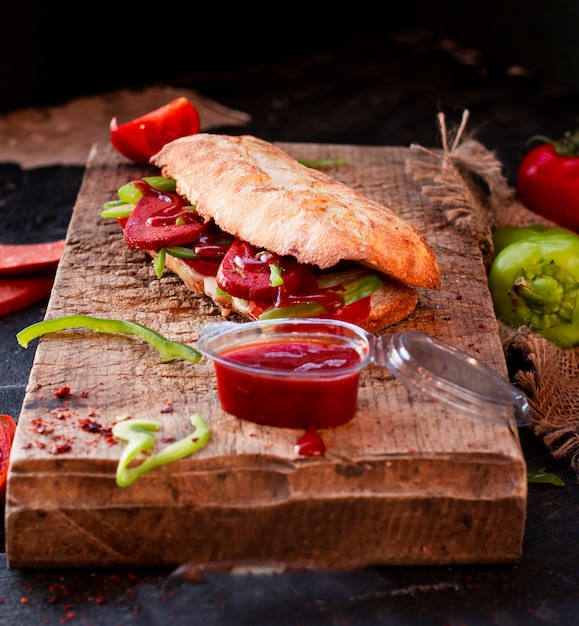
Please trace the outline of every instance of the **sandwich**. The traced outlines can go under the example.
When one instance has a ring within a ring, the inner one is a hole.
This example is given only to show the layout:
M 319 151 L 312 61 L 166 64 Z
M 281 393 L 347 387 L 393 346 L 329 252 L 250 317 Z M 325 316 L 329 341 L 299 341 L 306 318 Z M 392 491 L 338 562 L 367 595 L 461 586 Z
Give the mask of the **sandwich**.
M 441 278 L 437 261 L 423 234 L 386 206 L 372 200 L 321 171 L 301 163 L 275 145 L 250 135 L 234 136 L 200 133 L 170 141 L 149 162 L 161 170 L 161 175 L 130 182 L 130 193 L 119 191 L 120 201 L 106 204 L 104 215 L 118 218 L 128 245 L 153 257 L 160 276 L 166 268 L 179 276 L 188 289 L 210 297 L 225 316 L 235 313 L 252 320 L 280 317 L 316 317 L 348 320 L 374 333 L 409 316 L 418 303 L 418 288 L 441 288 Z M 114 211 L 113 205 L 131 208 L 125 215 Z

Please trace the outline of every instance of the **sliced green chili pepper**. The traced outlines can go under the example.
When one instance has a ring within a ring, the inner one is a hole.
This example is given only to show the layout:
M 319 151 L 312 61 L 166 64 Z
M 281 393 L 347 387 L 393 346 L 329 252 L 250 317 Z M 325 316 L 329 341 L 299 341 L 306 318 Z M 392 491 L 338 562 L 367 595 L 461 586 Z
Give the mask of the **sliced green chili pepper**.
M 118 195 L 121 200 L 128 204 L 135 204 L 142 198 L 142 191 L 131 182 L 129 182 L 122 186 L 118 191 Z M 174 193 L 176 190 L 176 184 L 175 180 L 158 176 L 153 177 L 145 177 L 142 179 L 155 189 L 162 192 Z
M 321 275 L 317 280 L 317 284 L 320 289 L 329 289 L 344 284 L 344 283 L 368 274 L 367 270 L 359 269 L 348 270 L 348 271 L 326 274 Z
M 155 255 L 154 259 L 153 264 L 157 278 L 161 278 L 163 274 L 165 266 L 166 256 L 166 248 L 161 248 Z
M 281 267 L 277 263 L 273 263 L 269 265 L 270 273 L 270 284 L 274 287 L 283 285 L 284 281 L 282 275 Z
M 181 259 L 194 259 L 201 257 L 191 248 L 184 247 L 178 246 L 173 246 L 165 248 L 166 253 Z
M 128 204 L 121 200 L 117 200 L 106 202 L 103 206 L 104 210 L 100 213 L 101 217 L 108 218 L 127 218 L 132 212 L 135 206 L 134 204 Z
M 116 474 L 116 482 L 119 487 L 128 487 L 144 474 L 159 466 L 181 459 L 193 453 L 202 447 L 210 440 L 210 428 L 199 413 L 195 413 L 191 418 L 191 423 L 195 430 L 192 434 L 165 447 L 155 454 L 149 456 L 140 464 L 132 467 L 128 467 L 138 454 L 152 449 L 156 441 L 154 433 L 159 429 L 159 423 L 149 420 L 130 419 L 118 422 L 113 427 L 112 432 L 114 436 L 127 442 L 119 461 Z
M 382 286 L 382 281 L 376 274 L 368 273 L 345 282 L 343 284 L 345 291 L 343 295 L 346 306 L 364 298 L 369 296 L 376 291 Z
M 162 362 L 167 362 L 176 358 L 180 358 L 196 363 L 200 360 L 202 355 L 195 349 L 185 344 L 168 340 L 159 333 L 138 323 L 128 321 L 97 318 L 84 315 L 71 315 L 43 321 L 30 325 L 19 332 L 16 336 L 18 342 L 22 347 L 27 348 L 30 341 L 42 335 L 75 328 L 85 328 L 102 333 L 115 333 L 136 336 L 153 347 L 159 352 Z
M 322 314 L 326 312 L 326 308 L 323 304 L 316 302 L 305 302 L 276 308 L 272 308 L 267 310 L 259 316 L 259 320 L 264 320 L 281 318 L 312 317 Z
M 579 236 L 563 229 L 532 229 L 511 232 L 512 241 L 506 238 L 499 244 L 504 246 L 495 258 L 489 273 L 489 286 L 497 316 L 506 324 L 513 327 L 526 326 L 562 347 L 571 347 L 579 344 Z
M 104 210 L 100 213 L 101 217 L 108 218 L 127 218 L 142 197 L 142 191 L 135 186 L 133 182 L 129 182 L 121 187 L 118 191 L 119 200 L 106 201 L 103 205 Z M 176 192 L 176 184 L 175 180 L 159 176 L 153 177 L 145 177 L 142 179 L 155 189 L 159 191 L 172 193 Z

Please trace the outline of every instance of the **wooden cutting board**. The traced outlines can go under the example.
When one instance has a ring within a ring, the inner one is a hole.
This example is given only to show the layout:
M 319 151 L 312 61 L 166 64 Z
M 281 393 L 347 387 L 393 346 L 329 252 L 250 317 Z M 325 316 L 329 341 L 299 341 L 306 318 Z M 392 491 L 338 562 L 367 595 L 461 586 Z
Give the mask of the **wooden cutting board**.
M 179 360 L 162 364 L 155 349 L 135 338 L 77 330 L 40 338 L 19 422 L 11 460 L 6 507 L 7 557 L 12 568 L 143 566 L 173 566 L 229 560 L 269 560 L 334 568 L 367 566 L 511 562 L 520 558 L 526 513 L 526 470 L 515 423 L 496 423 L 470 417 L 411 392 L 385 370 L 373 365 L 363 372 L 357 415 L 349 424 L 320 432 L 328 450 L 323 457 L 305 458 L 293 449 L 301 431 L 260 426 L 238 420 L 220 410 L 212 364 L 204 359 L 197 364 Z M 99 217 L 103 202 L 114 198 L 121 184 L 151 172 L 120 159 L 108 145 L 97 145 L 92 151 L 67 235 L 67 243 L 48 308 L 47 318 L 76 314 L 137 321 L 177 341 L 194 344 L 203 325 L 221 317 L 208 300 L 189 293 L 175 276 L 169 274 L 158 280 L 146 255 L 127 249 L 117 223 Z M 328 172 L 371 197 L 389 205 L 424 233 L 436 253 L 444 278 L 440 291 L 420 290 L 418 307 L 410 317 L 389 330 L 417 330 L 433 335 L 479 358 L 506 376 L 506 367 L 480 253 L 475 243 L 444 222 L 441 212 L 421 196 L 419 188 L 405 172 L 407 148 L 304 144 L 281 144 L 299 160 L 342 156 L 349 163 Z M 203 449 L 186 459 L 158 468 L 125 489 L 115 485 L 115 471 L 124 444 L 106 435 L 117 419 L 128 416 L 159 422 L 158 447 L 186 435 L 194 412 L 200 412 L 211 426 L 211 440 Z M 60 399 L 54 392 L 68 385 L 69 395 Z

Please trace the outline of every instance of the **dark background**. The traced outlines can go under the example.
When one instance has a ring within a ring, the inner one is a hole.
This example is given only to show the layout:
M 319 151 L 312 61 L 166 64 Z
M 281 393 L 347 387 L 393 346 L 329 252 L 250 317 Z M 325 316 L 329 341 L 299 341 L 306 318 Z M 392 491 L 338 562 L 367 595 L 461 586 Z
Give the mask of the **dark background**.
M 3 7 L 3 32 L 0 42 L 2 85 L 0 92 L 0 111 L 35 105 L 54 104 L 79 95 L 102 92 L 110 89 L 170 80 L 178 76 L 209 70 L 234 70 L 250 63 L 281 60 L 308 55 L 320 50 L 339 49 L 349 40 L 360 39 L 369 43 L 387 39 L 390 33 L 410 28 L 424 29 L 441 38 L 451 38 L 472 51 L 482 51 L 492 63 L 504 66 L 518 65 L 579 90 L 579 3 L 574 0 L 487 0 L 483 1 L 443 0 L 436 2 L 429 0 L 379 1 L 375 0 L 274 3 L 258 2 L 225 4 L 192 2 L 182 7 L 175 4 L 143 1 L 137 3 L 105 0 L 93 4 L 22 0 Z M 370 59 L 374 55 L 370 45 L 366 51 Z

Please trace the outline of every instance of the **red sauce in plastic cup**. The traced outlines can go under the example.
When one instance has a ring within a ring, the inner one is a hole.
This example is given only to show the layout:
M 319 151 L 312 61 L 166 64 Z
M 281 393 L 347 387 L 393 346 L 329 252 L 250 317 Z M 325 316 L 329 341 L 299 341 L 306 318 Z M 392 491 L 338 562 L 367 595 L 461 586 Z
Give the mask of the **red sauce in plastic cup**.
M 227 412 L 241 419 L 268 426 L 302 429 L 335 427 L 346 423 L 354 417 L 356 410 L 360 372 L 370 359 L 371 348 L 368 334 L 360 328 L 346 322 L 323 320 L 307 319 L 286 319 L 234 324 L 227 322 L 208 325 L 197 343 L 197 349 L 214 361 L 220 405 Z

